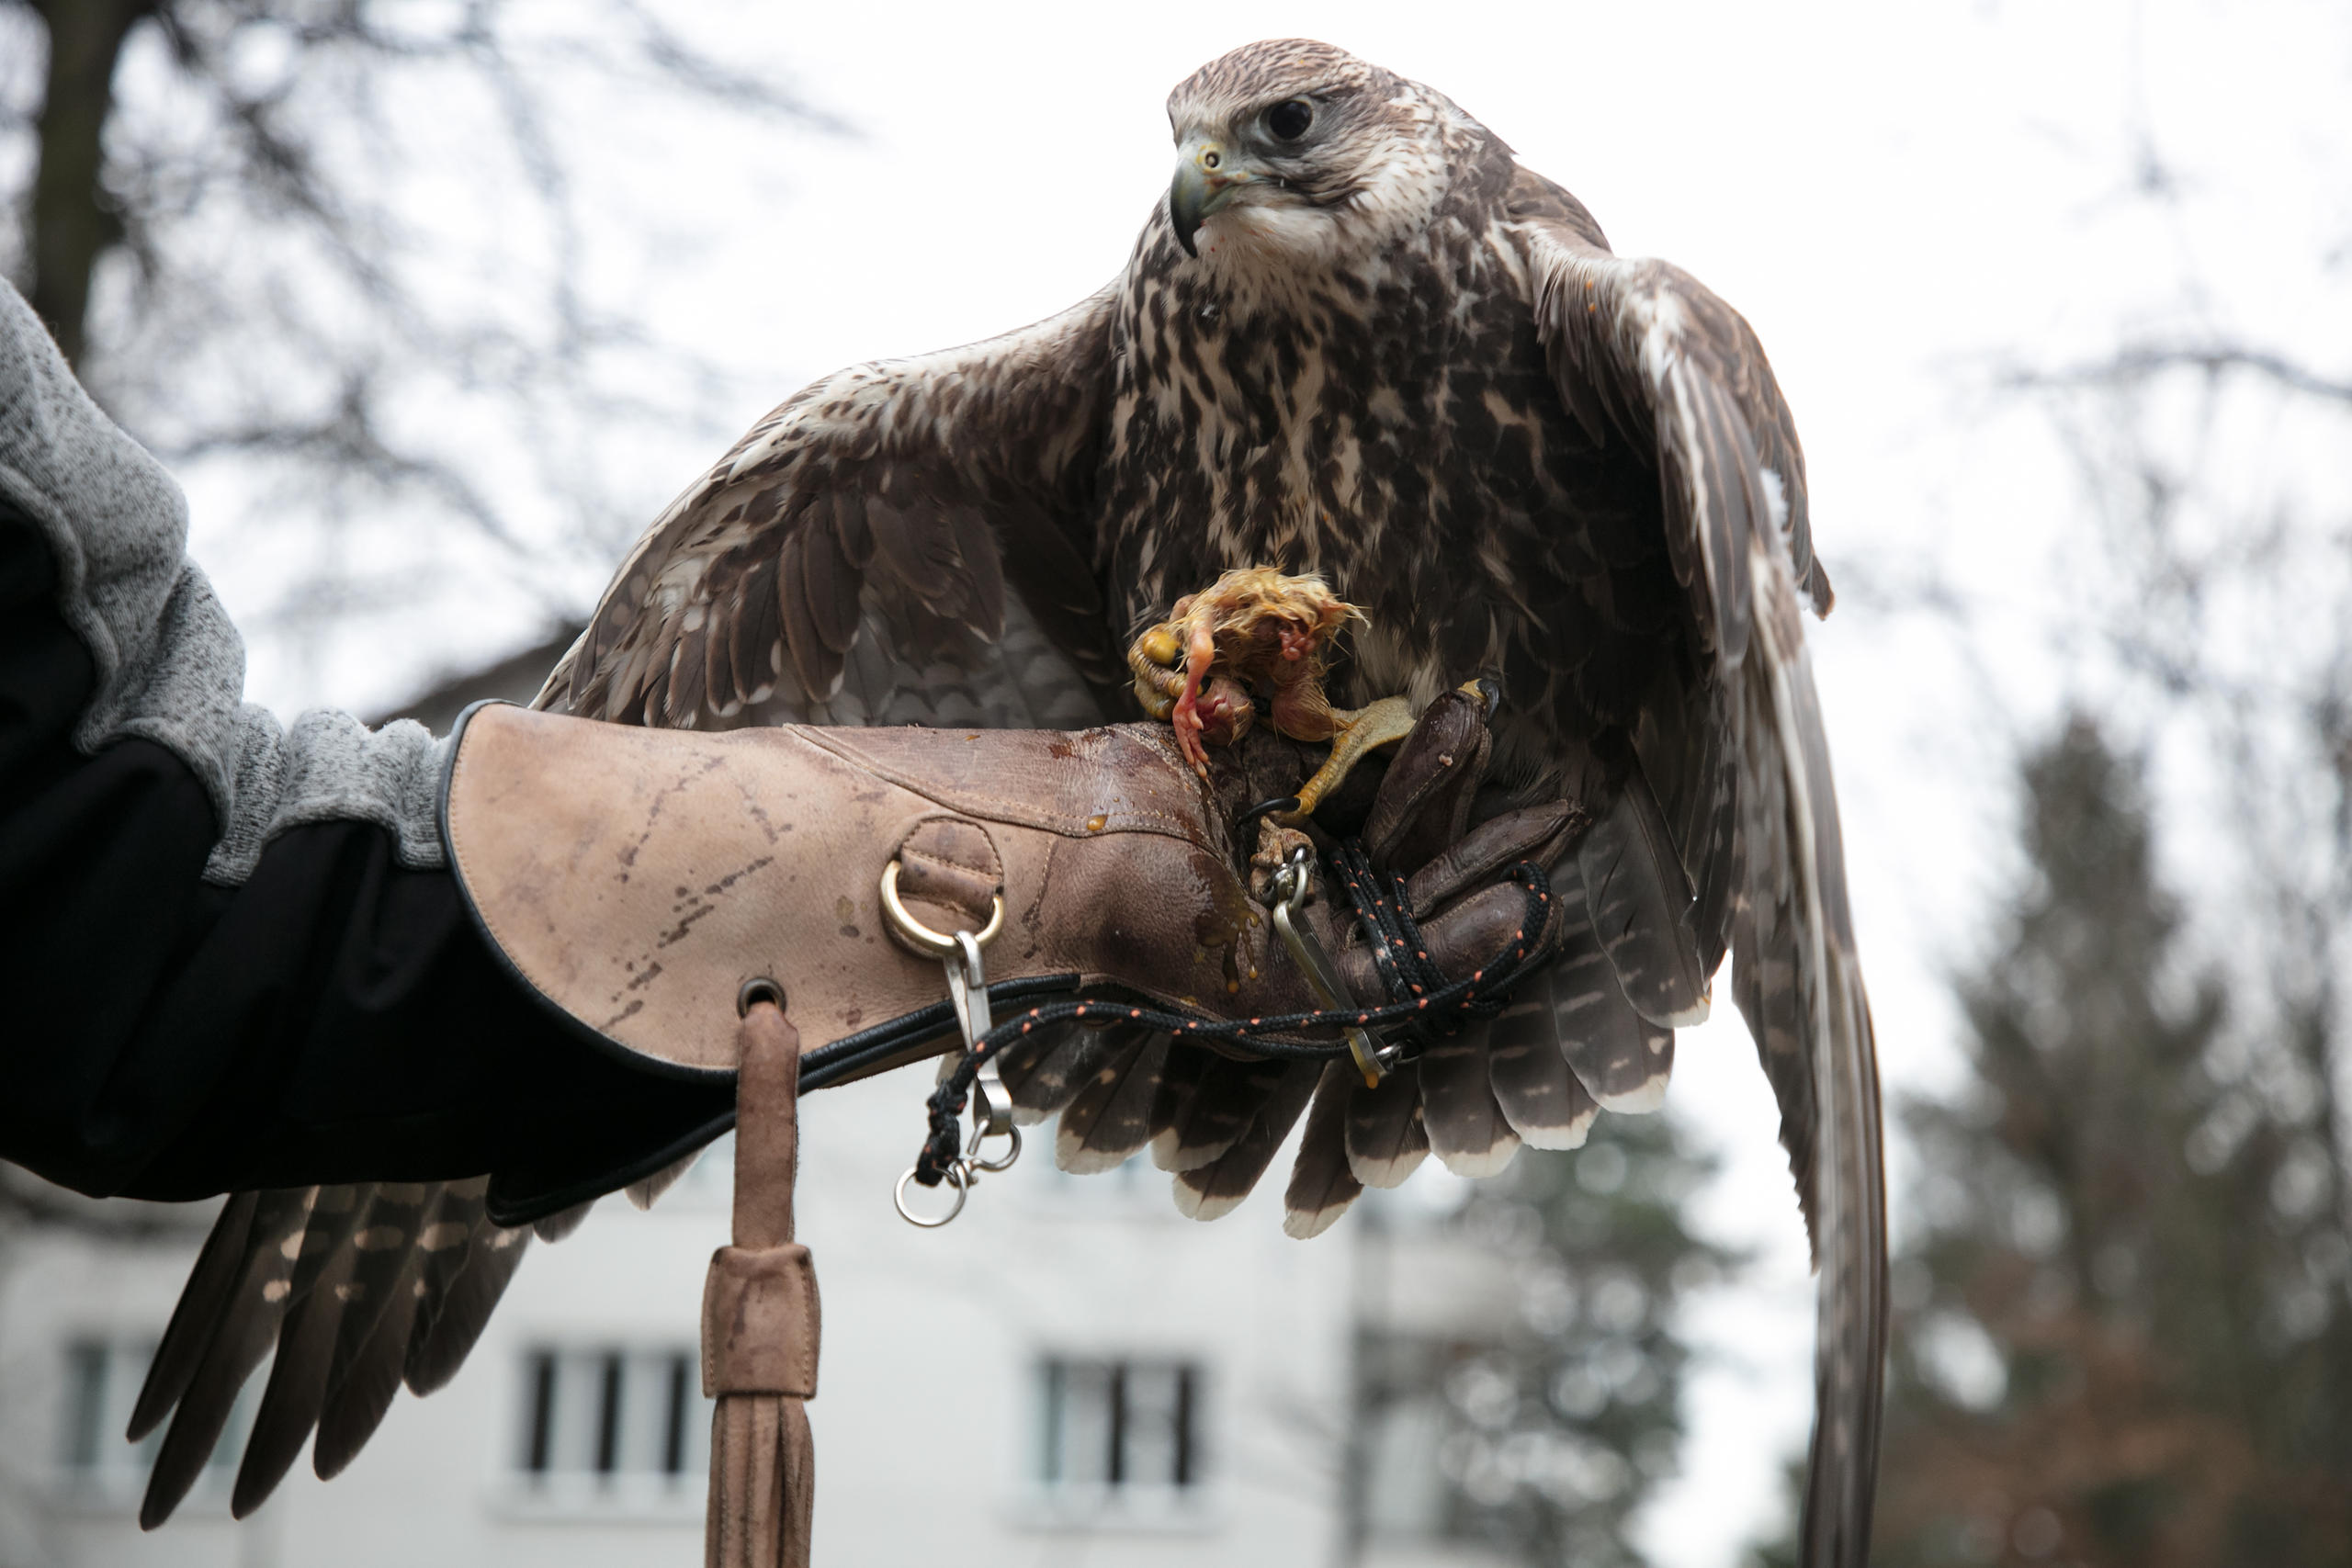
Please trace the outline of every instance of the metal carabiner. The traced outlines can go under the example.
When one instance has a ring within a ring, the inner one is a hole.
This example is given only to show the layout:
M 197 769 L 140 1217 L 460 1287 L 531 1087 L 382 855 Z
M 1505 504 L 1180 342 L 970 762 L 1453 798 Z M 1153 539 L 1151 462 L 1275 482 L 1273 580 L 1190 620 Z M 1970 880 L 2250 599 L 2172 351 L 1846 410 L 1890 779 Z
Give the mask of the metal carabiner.
M 976 1072 L 972 1093 L 972 1154 L 967 1159 L 975 1173 L 1008 1170 L 1020 1156 L 1021 1139 L 1012 1119 L 1012 1105 L 994 1057 L 983 1060 Z M 977 1054 L 981 1041 L 992 1028 L 992 1017 L 978 941 L 967 931 L 955 933 L 958 953 L 944 961 L 952 1003 L 967 1055 Z M 1001 1136 L 1012 1139 L 1008 1153 L 995 1162 L 979 1159 L 978 1152 L 984 1139 Z
M 943 958 L 950 1000 L 967 1053 L 978 1049 L 978 1043 L 994 1026 L 979 942 L 968 931 L 959 931 L 954 934 L 955 951 Z
M 952 1009 L 967 1056 L 974 1055 L 994 1025 L 982 950 L 1001 930 L 1004 911 L 1001 895 L 995 897 L 989 920 L 978 933 L 961 930 L 943 935 L 912 918 L 898 895 L 899 861 L 891 861 L 881 881 L 882 902 L 888 918 L 910 942 L 940 957 Z M 908 1206 L 905 1190 L 916 1172 L 910 1168 L 894 1188 L 894 1202 L 902 1217 L 922 1228 L 942 1227 L 961 1213 L 970 1190 L 982 1174 L 1008 1171 L 1021 1156 L 1023 1137 L 1012 1119 L 1012 1104 L 993 1056 L 979 1062 L 971 1090 L 972 1132 L 969 1151 L 950 1164 L 944 1174 L 956 1188 L 956 1201 L 945 1214 L 931 1219 L 919 1218 Z M 1009 1138 L 1008 1151 L 997 1160 L 983 1159 L 978 1153 L 986 1138 Z
M 1273 924 L 1322 1007 L 1332 1011 L 1355 1010 L 1338 972 L 1310 928 L 1300 919 L 1309 889 L 1310 850 L 1300 844 L 1275 874 L 1272 886 L 1275 900 L 1272 911 Z M 1377 1088 L 1388 1069 L 1389 1062 L 1365 1028 L 1349 1024 L 1342 1029 L 1352 1056 L 1368 1088 Z

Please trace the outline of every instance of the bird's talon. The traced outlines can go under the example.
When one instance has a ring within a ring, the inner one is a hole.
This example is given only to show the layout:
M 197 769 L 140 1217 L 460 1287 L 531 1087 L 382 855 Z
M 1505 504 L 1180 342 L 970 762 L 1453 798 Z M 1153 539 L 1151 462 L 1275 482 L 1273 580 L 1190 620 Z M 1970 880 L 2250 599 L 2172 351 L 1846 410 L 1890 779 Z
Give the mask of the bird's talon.
M 1415 717 L 1409 702 L 1401 695 L 1380 700 L 1351 714 L 1338 714 L 1342 727 L 1334 734 L 1331 750 L 1324 763 L 1299 790 L 1299 804 L 1293 819 L 1304 819 L 1338 788 L 1353 768 L 1373 751 L 1399 742 L 1414 728 Z

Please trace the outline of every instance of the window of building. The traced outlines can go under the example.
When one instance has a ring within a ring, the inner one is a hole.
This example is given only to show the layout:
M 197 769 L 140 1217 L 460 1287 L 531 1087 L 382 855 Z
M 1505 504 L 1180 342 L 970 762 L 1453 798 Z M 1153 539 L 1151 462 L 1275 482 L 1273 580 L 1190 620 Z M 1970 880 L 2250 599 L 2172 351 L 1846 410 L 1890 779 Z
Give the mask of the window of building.
M 523 1357 L 519 1427 L 514 1466 L 528 1491 L 564 1502 L 649 1500 L 674 1494 L 700 1497 L 708 1461 L 710 1403 L 701 1393 L 696 1352 L 690 1348 L 539 1347 Z
M 1039 1371 L 1041 1418 L 1037 1479 L 1052 1511 L 1067 1515 L 1122 1515 L 1138 1519 L 1181 1516 L 1197 1504 L 1203 1474 L 1202 1434 L 1204 1378 L 1199 1365 L 1183 1359 L 1054 1358 L 1041 1361 Z

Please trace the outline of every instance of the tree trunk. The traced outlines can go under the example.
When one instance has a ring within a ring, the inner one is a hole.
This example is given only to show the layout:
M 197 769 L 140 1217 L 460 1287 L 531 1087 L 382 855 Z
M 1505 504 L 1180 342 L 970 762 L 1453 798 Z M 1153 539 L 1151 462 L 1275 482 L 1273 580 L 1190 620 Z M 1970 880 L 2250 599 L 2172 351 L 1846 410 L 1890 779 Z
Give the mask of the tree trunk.
M 104 251 L 121 238 L 121 224 L 103 186 L 103 131 L 110 112 L 112 80 L 123 41 L 134 24 L 153 11 L 158 0 L 34 0 L 49 35 L 50 53 L 46 95 L 37 123 L 40 160 L 28 218 L 27 251 L 31 265 L 29 301 L 49 326 L 69 361 L 79 366 L 85 344 L 85 318 L 94 267 Z

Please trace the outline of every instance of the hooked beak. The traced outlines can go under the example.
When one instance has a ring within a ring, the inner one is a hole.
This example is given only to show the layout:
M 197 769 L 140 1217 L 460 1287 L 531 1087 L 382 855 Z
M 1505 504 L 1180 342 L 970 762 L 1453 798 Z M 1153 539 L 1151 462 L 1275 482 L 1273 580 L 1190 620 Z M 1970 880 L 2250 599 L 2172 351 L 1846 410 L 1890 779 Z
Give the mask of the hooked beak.
M 1193 141 L 1182 146 L 1170 196 L 1170 214 L 1176 239 L 1188 256 L 1198 256 L 1193 235 L 1203 221 L 1230 203 L 1241 186 L 1258 177 L 1255 172 L 1214 141 Z

